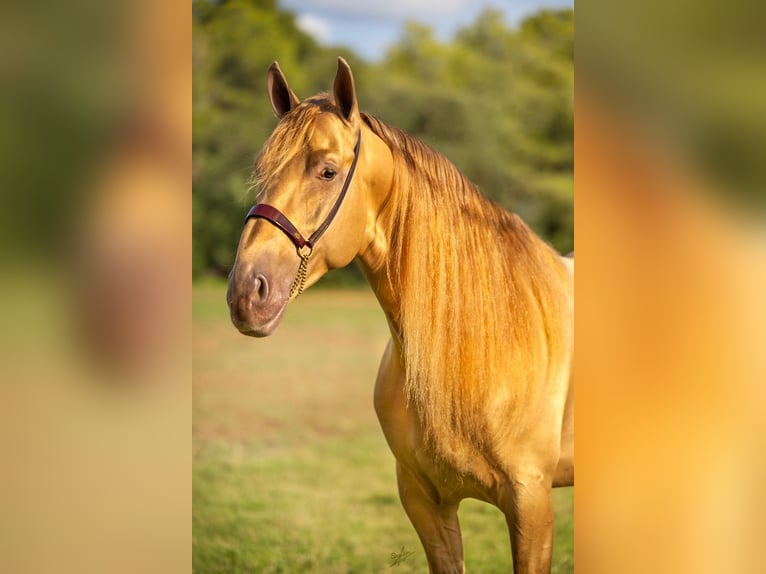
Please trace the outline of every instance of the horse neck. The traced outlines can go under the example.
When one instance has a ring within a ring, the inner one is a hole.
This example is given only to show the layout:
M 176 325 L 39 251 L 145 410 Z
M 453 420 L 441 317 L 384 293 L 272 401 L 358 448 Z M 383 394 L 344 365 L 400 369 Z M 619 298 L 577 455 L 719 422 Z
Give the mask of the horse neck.
M 397 213 L 397 203 L 401 198 L 401 190 L 396 187 L 397 179 L 394 174 L 402 166 L 396 166 L 391 147 L 380 135 L 367 124 L 363 128 L 363 145 L 369 154 L 368 165 L 377 172 L 368 186 L 367 225 L 368 238 L 357 257 L 361 269 L 386 315 L 394 339 L 399 338 L 400 330 L 397 321 L 400 305 L 400 300 L 391 282 L 389 275 L 391 268 L 390 258 L 393 222 L 401 220 Z
M 517 217 L 490 202 L 446 159 L 400 132 L 380 131 L 385 136 L 391 135 L 394 169 L 388 196 L 375 213 L 372 239 L 359 256 L 364 271 L 388 319 L 404 372 L 407 401 L 416 409 L 429 444 L 457 468 L 471 456 L 473 445 L 494 441 L 491 431 L 485 428 L 487 405 L 502 404 L 505 420 L 525 423 L 525 406 L 536 401 L 550 381 L 558 381 L 568 346 L 561 319 L 567 314 L 563 270 L 557 256 Z
M 503 307 L 495 299 L 500 294 L 510 300 L 523 300 L 532 305 L 529 294 L 536 289 L 528 278 L 532 275 L 556 290 L 554 275 L 561 275 L 561 264 L 557 255 L 528 228 L 518 216 L 502 209 L 481 195 L 476 187 L 464 177 L 451 162 L 413 138 L 370 117 L 366 134 L 371 143 L 381 147 L 374 159 L 385 156 L 392 173 L 383 178 L 386 189 L 370 189 L 371 204 L 368 213 L 369 240 L 359 254 L 362 269 L 388 319 L 393 334 L 402 334 L 399 322 L 403 315 L 404 305 L 434 297 L 444 304 L 445 299 L 433 289 L 444 289 L 458 297 L 468 295 L 475 305 Z
M 400 302 L 389 278 L 389 262 L 391 230 L 386 228 L 381 211 L 383 204 L 390 199 L 391 190 L 387 191 L 379 209 L 370 208 L 370 240 L 360 252 L 357 257 L 361 269 L 387 318 L 392 334 L 396 339 L 401 334 L 397 320 Z
M 385 148 L 378 151 L 378 157 L 385 156 L 390 162 L 391 174 L 377 179 L 388 182 L 383 188 L 371 189 L 369 194 L 372 199 L 368 208 L 370 239 L 358 257 L 363 271 L 386 315 L 393 333 L 400 334 L 398 322 L 401 302 L 399 288 L 392 279 L 391 274 L 399 273 L 403 258 L 400 245 L 397 252 L 391 248 L 396 236 L 400 242 L 407 235 L 417 234 L 424 235 L 423 241 L 439 241 L 443 243 L 459 243 L 459 238 L 445 236 L 428 238 L 428 231 L 433 223 L 430 215 L 419 209 L 410 209 L 413 202 L 427 202 L 436 210 L 442 209 L 461 211 L 454 203 L 440 201 L 444 193 L 464 192 L 471 193 L 475 189 L 449 161 L 428 148 L 421 142 L 379 123 L 376 130 L 366 130 L 375 144 Z M 406 154 L 419 153 L 431 154 L 431 158 L 438 156 L 440 177 L 425 178 L 415 171 L 420 169 Z M 404 143 L 395 144 L 392 136 L 381 130 L 392 130 L 394 137 L 405 138 Z

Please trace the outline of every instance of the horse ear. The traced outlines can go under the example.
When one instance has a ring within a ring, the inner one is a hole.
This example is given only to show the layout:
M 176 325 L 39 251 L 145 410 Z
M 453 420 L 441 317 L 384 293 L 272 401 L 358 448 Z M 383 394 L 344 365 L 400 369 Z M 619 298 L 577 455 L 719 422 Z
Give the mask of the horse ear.
M 285 115 L 300 104 L 300 101 L 289 87 L 286 79 L 277 62 L 274 61 L 269 68 L 267 79 L 267 89 L 273 110 L 277 117 L 281 119 Z
M 352 72 L 349 65 L 343 57 L 338 57 L 338 68 L 334 84 L 334 94 L 336 102 L 342 113 L 346 119 L 351 119 L 352 115 L 358 114 L 358 107 L 355 90 L 355 86 Z

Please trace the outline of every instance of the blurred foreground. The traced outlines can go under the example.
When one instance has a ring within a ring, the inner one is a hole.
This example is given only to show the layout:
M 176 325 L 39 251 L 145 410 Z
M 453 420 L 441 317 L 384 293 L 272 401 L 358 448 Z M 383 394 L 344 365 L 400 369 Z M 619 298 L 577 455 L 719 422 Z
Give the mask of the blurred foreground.
M 766 572 L 762 543 L 766 534 L 766 425 L 766 237 L 765 218 L 766 77 L 763 73 L 762 7 L 752 3 L 662 3 L 651 1 L 629 7 L 605 2 L 578 5 L 575 163 L 577 272 L 576 303 L 577 455 L 576 540 L 578 567 L 589 574 L 646 572 L 661 573 Z
M 0 235 L 2 239 L 0 303 L 0 571 L 11 573 L 150 573 L 189 572 L 191 563 L 188 531 L 191 489 L 189 440 L 190 414 L 189 304 L 190 236 L 190 74 L 188 63 L 190 8 L 184 3 L 115 2 L 107 4 L 84 0 L 59 4 L 15 3 L 4 7 L 0 23 L 0 122 Z

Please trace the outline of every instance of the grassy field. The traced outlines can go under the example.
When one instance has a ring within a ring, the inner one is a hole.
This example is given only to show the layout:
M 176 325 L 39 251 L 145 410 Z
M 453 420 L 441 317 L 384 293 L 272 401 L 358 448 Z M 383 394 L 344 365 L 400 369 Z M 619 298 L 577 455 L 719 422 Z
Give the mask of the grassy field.
M 198 574 L 245 573 L 427 573 L 426 558 L 397 498 L 393 457 L 384 441 L 372 408 L 372 393 L 377 364 L 387 341 L 386 322 L 370 292 L 312 290 L 291 304 L 275 336 L 257 340 L 239 335 L 228 320 L 223 284 L 205 284 L 194 287 L 193 320 L 194 381 L 193 434 L 193 571 Z M 475 573 L 511 572 L 511 558 L 504 516 L 492 506 L 466 499 L 460 508 L 467 572 Z M 555 534 L 553 573 L 573 572 L 573 496 L 571 488 L 554 490 Z

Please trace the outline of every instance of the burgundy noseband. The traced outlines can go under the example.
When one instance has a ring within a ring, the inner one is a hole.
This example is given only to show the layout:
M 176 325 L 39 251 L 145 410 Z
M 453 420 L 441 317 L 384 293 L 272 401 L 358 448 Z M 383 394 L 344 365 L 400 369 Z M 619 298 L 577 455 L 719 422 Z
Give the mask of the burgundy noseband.
M 331 210 L 319 228 L 306 239 L 283 213 L 275 207 L 260 203 L 253 206 L 248 213 L 245 219 L 245 223 L 251 218 L 259 218 L 267 220 L 283 232 L 295 245 L 301 261 L 297 275 L 291 287 L 290 298 L 296 295 L 300 295 L 303 291 L 307 274 L 307 267 L 314 246 L 330 225 L 335 217 L 345 197 L 355 171 L 361 147 L 361 131 L 359 131 L 354 149 L 354 156 L 340 193 Z

